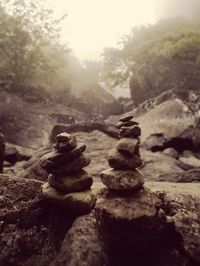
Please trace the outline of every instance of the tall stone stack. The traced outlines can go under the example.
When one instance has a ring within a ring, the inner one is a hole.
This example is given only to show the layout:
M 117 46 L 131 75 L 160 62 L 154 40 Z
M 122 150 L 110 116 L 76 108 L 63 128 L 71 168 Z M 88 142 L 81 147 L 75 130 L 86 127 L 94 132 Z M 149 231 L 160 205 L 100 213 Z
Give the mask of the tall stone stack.
M 93 183 L 93 179 L 83 168 L 89 165 L 91 161 L 88 157 L 83 154 L 86 149 L 86 144 L 77 144 L 76 137 L 64 132 L 56 136 L 56 140 L 53 151 L 44 155 L 40 160 L 40 164 L 43 168 L 49 172 L 48 182 L 43 185 L 42 190 L 43 196 L 49 201 L 54 204 L 62 207 L 70 211 L 77 213 L 87 213 L 94 207 L 96 199 L 94 195 L 90 189 Z
M 117 125 L 119 129 L 119 137 L 121 138 L 117 143 L 115 149 L 111 150 L 108 155 L 108 162 L 111 169 L 106 170 L 101 173 L 101 179 L 104 184 L 111 190 L 116 191 L 135 191 L 142 188 L 144 183 L 144 178 L 140 171 L 136 169 L 142 165 L 142 161 L 139 150 L 141 130 L 137 122 L 133 121 L 133 116 L 127 116 L 120 119 Z
M 159 240 L 155 236 L 160 228 L 162 218 L 159 211 L 161 203 L 159 198 L 147 188 L 144 187 L 144 176 L 137 168 L 142 165 L 142 160 L 139 152 L 141 129 L 138 123 L 133 120 L 133 116 L 122 117 L 117 125 L 119 129 L 119 137 L 121 138 L 117 143 L 115 149 L 110 151 L 108 155 L 108 163 L 111 168 L 102 172 L 100 177 L 106 188 L 102 190 L 98 198 L 95 209 L 98 227 L 107 245 L 108 252 L 112 265 L 133 265 L 133 260 L 135 265 L 142 265 L 142 259 Z

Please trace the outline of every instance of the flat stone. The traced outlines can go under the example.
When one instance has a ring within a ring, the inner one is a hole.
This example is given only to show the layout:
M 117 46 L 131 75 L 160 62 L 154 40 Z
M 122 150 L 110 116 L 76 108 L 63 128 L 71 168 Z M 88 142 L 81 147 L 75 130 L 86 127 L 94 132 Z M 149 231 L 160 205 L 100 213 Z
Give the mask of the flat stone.
M 83 168 L 89 165 L 91 161 L 91 159 L 87 157 L 83 154 L 80 155 L 80 156 L 76 158 L 72 161 L 71 162 L 55 166 L 54 164 L 52 168 L 51 168 L 49 172 L 53 174 L 65 174 L 77 172 L 79 171 Z
M 53 204 L 63 208 L 69 211 L 76 212 L 74 213 L 84 214 L 89 213 L 94 206 L 96 201 L 96 198 L 94 194 L 91 190 L 87 190 L 82 192 L 77 192 L 65 194 L 59 192 L 54 188 L 50 186 L 48 182 L 47 182 L 43 184 L 42 189 L 42 193 L 44 198 Z
M 135 138 L 136 139 L 128 138 L 122 138 L 122 139 L 118 141 L 116 145 L 116 149 L 121 152 L 127 154 L 125 153 L 132 155 L 136 154 L 137 155 L 139 154 L 139 150 L 140 140 Z
M 64 141 L 68 141 L 71 140 L 72 136 L 68 133 L 67 132 L 63 132 L 59 134 L 56 136 L 56 141 L 60 142 Z
M 106 190 L 102 193 L 102 197 L 98 197 L 97 203 L 95 209 L 100 210 L 103 214 L 107 216 L 114 221 L 114 220 L 118 221 L 121 220 L 134 222 L 138 222 L 138 225 L 142 227 L 148 226 L 152 226 L 152 223 L 157 220 L 158 216 L 158 211 L 161 205 L 161 201 L 156 194 L 152 192 L 146 188 L 142 188 L 144 189 L 138 191 L 134 193 L 128 197 L 122 197 L 113 192 L 107 192 Z
M 123 127 L 127 127 L 137 125 L 139 124 L 135 121 L 129 120 L 130 121 L 121 122 L 121 121 L 117 123 L 116 127 L 119 128 Z
M 137 155 L 127 156 L 123 154 L 118 151 L 114 150 L 111 150 L 108 155 L 108 162 L 110 167 L 116 169 L 135 169 L 140 166 L 142 165 L 142 161 L 140 156 Z
M 128 127 L 129 126 L 124 126 L 120 128 L 119 135 L 120 138 L 136 138 L 140 136 L 141 134 L 141 128 L 139 126 L 135 125 L 134 126 Z
M 59 152 L 63 152 L 70 151 L 76 148 L 77 146 L 77 141 L 75 136 L 71 136 L 71 139 L 67 140 L 58 141 L 52 146 Z
M 86 171 L 82 170 L 80 170 L 80 171 L 70 175 L 70 174 L 62 176 L 61 177 L 56 175 L 50 174 L 48 178 L 48 181 L 51 186 L 60 191 L 64 193 L 75 192 L 81 191 L 89 189 L 92 185 L 93 183 L 93 179 Z
M 135 116 L 132 115 L 127 115 L 122 117 L 118 120 L 121 122 L 126 122 L 130 120 Z
M 62 153 L 57 151 L 53 151 L 49 153 L 46 154 L 40 158 L 40 164 L 44 169 L 48 169 L 52 167 L 54 164 L 55 166 L 57 165 L 65 162 L 69 162 L 78 157 L 85 151 L 86 147 L 86 145 L 84 144 L 80 144 L 79 146 L 72 150 L 67 152 L 62 152 Z
M 102 181 L 104 185 L 106 185 L 109 189 L 119 191 L 128 191 L 137 190 L 143 187 L 144 181 L 144 177 L 142 173 L 140 171 L 136 170 L 129 171 L 125 170 L 124 171 L 120 170 L 115 170 L 111 168 L 101 172 L 100 176 Z

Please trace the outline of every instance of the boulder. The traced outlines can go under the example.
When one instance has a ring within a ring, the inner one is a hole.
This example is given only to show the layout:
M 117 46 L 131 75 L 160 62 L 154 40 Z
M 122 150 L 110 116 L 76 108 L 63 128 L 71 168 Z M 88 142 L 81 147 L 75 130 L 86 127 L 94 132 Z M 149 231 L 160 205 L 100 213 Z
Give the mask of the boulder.
M 119 220 L 130 222 L 136 224 L 140 227 L 145 228 L 156 226 L 159 220 L 158 214 L 159 206 L 161 206 L 161 202 L 159 198 L 147 188 L 145 188 L 127 197 L 121 197 L 114 193 L 110 192 L 106 190 L 102 190 L 102 197 L 100 196 L 97 201 L 96 206 L 97 213 L 104 215 L 113 221 L 121 221 Z

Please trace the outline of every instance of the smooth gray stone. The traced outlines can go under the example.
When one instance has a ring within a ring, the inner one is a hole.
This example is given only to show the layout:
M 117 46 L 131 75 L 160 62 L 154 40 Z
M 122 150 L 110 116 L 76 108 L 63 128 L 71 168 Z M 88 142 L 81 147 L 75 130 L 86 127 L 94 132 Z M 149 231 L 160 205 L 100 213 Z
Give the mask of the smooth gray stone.
M 114 150 L 111 150 L 108 154 L 108 162 L 110 167 L 116 169 L 123 169 L 121 170 L 128 169 L 135 169 L 140 166 L 142 165 L 142 161 L 140 156 L 138 155 L 133 155 L 130 157 L 123 154 L 118 151 Z
M 141 128 L 139 126 L 135 125 L 133 126 L 129 126 L 131 127 L 125 126 L 121 127 L 119 133 L 119 137 L 122 138 L 136 138 L 140 136 L 141 134 Z
M 73 174 L 69 174 L 61 176 L 57 175 L 50 174 L 48 178 L 48 181 L 50 185 L 59 191 L 64 192 L 62 193 L 76 192 L 85 190 L 90 189 L 93 183 L 93 179 L 86 171 L 82 170 Z
M 124 191 L 137 190 L 143 187 L 144 181 L 144 177 L 142 173 L 136 169 L 137 170 L 115 170 L 111 168 L 104 171 L 100 174 L 101 179 L 104 185 L 106 185 L 109 189 L 119 191 Z
M 117 150 L 123 153 L 123 152 L 131 155 L 135 155 L 133 154 L 139 155 L 139 150 L 140 140 L 135 138 L 136 139 L 130 138 L 123 138 L 117 142 L 116 147 Z

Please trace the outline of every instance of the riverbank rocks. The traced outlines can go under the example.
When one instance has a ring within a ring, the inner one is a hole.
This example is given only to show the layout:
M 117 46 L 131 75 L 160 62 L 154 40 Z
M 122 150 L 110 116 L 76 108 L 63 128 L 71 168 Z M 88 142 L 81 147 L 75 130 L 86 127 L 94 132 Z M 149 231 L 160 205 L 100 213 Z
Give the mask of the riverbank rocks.
M 162 237 L 162 225 L 165 220 L 165 216 L 161 209 L 161 199 L 149 189 L 144 187 L 144 176 L 137 168 L 142 165 L 142 161 L 139 150 L 140 146 L 140 141 L 139 137 L 141 133 L 141 129 L 138 123 L 133 120 L 133 116 L 128 116 L 120 119 L 118 124 L 120 140 L 116 144 L 115 149 L 108 153 L 108 163 L 111 168 L 100 173 L 101 180 L 106 187 L 105 189 L 102 189 L 96 204 L 95 211 L 97 219 L 97 223 L 100 233 L 104 238 L 108 246 L 108 252 L 111 258 L 112 265 L 132 265 L 135 257 L 138 262 L 137 256 L 142 257 L 143 253 L 153 246 L 158 244 Z M 122 123 L 126 123 L 125 128 Z
M 55 147 L 53 151 L 46 154 L 40 158 L 40 163 L 41 167 L 45 169 L 49 173 L 48 180 L 42 187 L 42 191 L 44 198 L 53 204 L 73 212 L 82 214 L 87 213 L 94 207 L 96 200 L 95 196 L 90 189 L 93 183 L 93 179 L 91 175 L 86 172 L 83 168 L 89 165 L 92 160 L 83 154 L 86 149 L 86 144 L 77 144 L 76 137 L 71 135 L 67 133 L 62 133 L 56 136 L 56 142 L 53 147 Z

